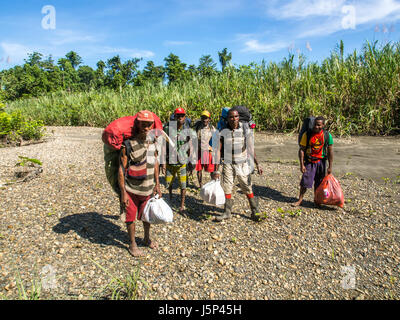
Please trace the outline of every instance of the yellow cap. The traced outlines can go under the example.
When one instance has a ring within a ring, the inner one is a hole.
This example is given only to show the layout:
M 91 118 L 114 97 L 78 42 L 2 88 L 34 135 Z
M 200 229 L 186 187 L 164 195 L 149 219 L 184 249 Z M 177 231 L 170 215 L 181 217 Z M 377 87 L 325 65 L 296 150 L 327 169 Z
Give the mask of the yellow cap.
M 210 118 L 211 116 L 211 114 L 206 110 L 202 112 L 201 115 L 202 116 L 206 116 Z

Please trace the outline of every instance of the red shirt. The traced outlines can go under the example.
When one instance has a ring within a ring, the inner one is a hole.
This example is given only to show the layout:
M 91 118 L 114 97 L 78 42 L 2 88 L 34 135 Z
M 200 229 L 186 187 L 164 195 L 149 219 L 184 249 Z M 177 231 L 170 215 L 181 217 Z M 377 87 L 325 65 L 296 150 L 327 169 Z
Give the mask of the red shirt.
M 323 159 L 323 155 L 324 137 L 324 133 L 322 129 L 321 132 L 316 134 L 313 134 L 310 139 L 309 143 L 310 147 L 310 155 L 311 159 L 315 158 L 319 159 Z M 316 161 L 311 160 L 311 162 L 317 162 L 320 160 L 314 160 Z

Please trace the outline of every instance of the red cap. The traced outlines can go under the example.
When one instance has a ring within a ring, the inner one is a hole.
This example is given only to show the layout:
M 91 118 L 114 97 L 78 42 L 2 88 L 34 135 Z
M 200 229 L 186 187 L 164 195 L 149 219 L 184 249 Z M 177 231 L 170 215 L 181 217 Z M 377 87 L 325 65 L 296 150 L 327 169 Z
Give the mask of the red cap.
M 147 110 L 144 110 L 137 113 L 137 120 L 141 121 L 145 121 L 154 122 L 154 118 L 152 112 L 151 112 Z
M 176 109 L 174 113 L 175 114 L 186 114 L 185 110 L 181 107 L 180 107 Z

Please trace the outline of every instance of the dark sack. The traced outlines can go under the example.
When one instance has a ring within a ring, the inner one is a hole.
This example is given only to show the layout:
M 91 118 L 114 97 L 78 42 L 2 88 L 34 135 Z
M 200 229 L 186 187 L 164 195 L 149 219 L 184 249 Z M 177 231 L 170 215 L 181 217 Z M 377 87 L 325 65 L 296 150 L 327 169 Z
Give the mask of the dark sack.
M 314 125 L 315 121 L 315 117 L 308 117 L 303 120 L 303 123 L 298 136 L 298 143 L 300 144 L 301 139 L 304 133 L 307 133 L 307 137 L 309 138 L 312 132 Z
M 239 121 L 242 122 L 249 122 L 252 120 L 252 116 L 248 108 L 244 106 L 235 106 L 231 109 L 238 111 L 239 115 Z

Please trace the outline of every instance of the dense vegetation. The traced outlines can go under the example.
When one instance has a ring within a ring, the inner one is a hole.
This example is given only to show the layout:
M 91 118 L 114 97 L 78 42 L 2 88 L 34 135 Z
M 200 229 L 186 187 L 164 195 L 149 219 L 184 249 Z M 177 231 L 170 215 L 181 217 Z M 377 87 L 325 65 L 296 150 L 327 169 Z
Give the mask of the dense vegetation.
M 307 62 L 304 56 L 295 57 L 292 53 L 280 63 L 275 62 L 235 66 L 230 65 L 231 54 L 225 49 L 219 53 L 222 72 L 217 70 L 217 64 L 208 56 L 201 56 L 198 66 L 188 66 L 172 53 L 165 59 L 165 66 L 156 66 L 150 60 L 142 71 L 138 69 L 138 58 L 121 63 L 119 55 L 105 62 L 98 61 L 96 71 L 87 66 L 78 67 L 82 59 L 72 51 L 55 66 L 50 57 L 44 61 L 39 53 L 31 54 L 24 65 L 0 72 L 1 93 L 9 103 L 9 110 L 19 110 L 25 115 L 49 125 L 83 125 L 103 127 L 117 117 L 133 114 L 141 108 L 156 111 L 164 122 L 175 107 L 180 106 L 189 109 L 189 116 L 196 118 L 205 107 L 211 112 L 214 120 L 218 119 L 221 108 L 238 104 L 246 105 L 251 109 L 258 128 L 282 131 L 297 129 L 305 116 L 322 114 L 328 119 L 330 130 L 337 134 L 392 134 L 400 132 L 400 43 L 391 43 L 384 45 L 366 43 L 360 53 L 355 51 L 345 58 L 342 41 L 322 63 Z
M 45 129 L 42 120 L 26 120 L 22 115 L 20 111 L 15 111 L 10 114 L 4 111 L 4 104 L 0 103 L 0 147 L 4 146 L 4 145 L 16 143 L 22 140 L 39 140 L 43 137 Z

